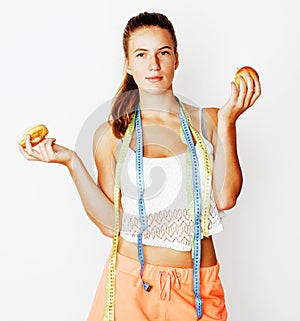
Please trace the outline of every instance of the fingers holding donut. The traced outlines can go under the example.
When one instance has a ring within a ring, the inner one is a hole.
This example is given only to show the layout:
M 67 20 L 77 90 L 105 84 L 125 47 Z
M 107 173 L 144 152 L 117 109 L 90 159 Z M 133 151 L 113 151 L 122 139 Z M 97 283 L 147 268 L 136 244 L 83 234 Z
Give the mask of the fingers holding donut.
M 72 160 L 74 156 L 74 152 L 63 146 L 56 144 L 56 138 L 47 138 L 48 130 L 45 125 L 37 125 L 27 130 L 18 142 L 20 152 L 27 160 L 34 161 L 38 161 L 50 163 L 59 163 L 68 166 L 72 163 Z
M 42 159 L 42 161 L 47 162 L 55 162 L 56 158 L 56 154 L 53 149 L 54 142 L 57 140 L 54 138 L 46 138 L 42 140 L 37 146 L 39 150 L 40 155 Z
M 36 144 L 36 143 L 32 144 L 32 139 L 30 135 L 28 134 L 25 139 L 25 144 L 19 144 L 19 149 L 21 153 L 27 160 L 38 161 L 49 162 L 54 161 L 56 157 L 55 153 L 53 149 L 53 143 L 57 140 L 54 138 L 43 138 L 40 142 Z M 38 148 L 33 148 L 35 146 Z
M 48 130 L 46 126 L 42 124 L 40 124 L 32 127 L 25 131 L 25 132 L 19 140 L 18 143 L 20 152 L 26 159 L 31 160 L 36 160 L 41 161 L 43 160 L 40 154 L 37 150 L 33 149 L 33 147 L 39 144 L 45 138 L 49 131 Z

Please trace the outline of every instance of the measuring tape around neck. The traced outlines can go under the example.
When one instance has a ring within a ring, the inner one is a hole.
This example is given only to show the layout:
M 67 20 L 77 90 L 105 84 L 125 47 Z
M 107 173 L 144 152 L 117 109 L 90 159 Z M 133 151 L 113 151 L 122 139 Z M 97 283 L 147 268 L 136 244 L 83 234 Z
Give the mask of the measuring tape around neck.
M 202 302 L 200 296 L 200 271 L 201 249 L 201 234 L 208 237 L 208 221 L 211 187 L 211 176 L 210 159 L 204 142 L 201 136 L 193 126 L 190 117 L 188 113 L 179 100 L 178 100 L 180 107 L 180 116 L 181 132 L 188 146 L 188 153 L 190 156 L 190 164 L 192 168 L 193 186 L 194 195 L 193 196 L 193 208 L 189 208 L 193 216 L 194 224 L 193 247 L 194 268 L 193 273 L 194 294 L 195 294 L 197 316 L 200 318 L 202 314 Z M 143 286 L 146 291 L 150 291 L 151 285 L 143 281 L 143 273 L 145 264 L 142 243 L 142 233 L 147 228 L 147 224 L 143 194 L 144 190 L 143 165 L 143 151 L 142 128 L 139 106 L 128 127 L 121 147 L 117 163 L 114 193 L 115 217 L 115 222 L 112 251 L 109 266 L 108 277 L 106 289 L 106 308 L 104 316 L 104 321 L 114 321 L 114 315 L 115 279 L 116 258 L 119 230 L 119 216 L 120 180 L 121 168 L 127 153 L 134 129 L 136 125 L 136 160 L 138 197 L 138 202 L 140 222 L 141 229 L 138 235 L 138 255 L 141 267 L 140 274 Z M 202 150 L 204 157 L 204 191 L 201 197 L 200 177 L 198 160 L 192 136 L 193 133 L 198 145 Z

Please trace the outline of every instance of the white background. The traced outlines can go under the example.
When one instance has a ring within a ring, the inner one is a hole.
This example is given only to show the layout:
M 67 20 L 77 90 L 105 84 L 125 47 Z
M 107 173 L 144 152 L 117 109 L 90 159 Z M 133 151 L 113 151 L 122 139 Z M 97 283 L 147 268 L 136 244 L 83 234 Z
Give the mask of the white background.
M 58 143 L 74 148 L 80 131 L 97 108 L 113 96 L 122 79 L 123 57 L 121 42 L 123 29 L 128 19 L 142 11 L 158 11 L 166 14 L 174 24 L 179 44 L 180 64 L 174 83 L 175 91 L 205 106 L 223 106 L 229 95 L 229 84 L 238 66 L 251 65 L 257 69 L 261 78 L 263 94 L 253 109 L 242 116 L 238 123 L 238 147 L 244 175 L 244 186 L 236 207 L 228 213 L 225 222 L 225 231 L 215 238 L 227 300 L 230 321 L 299 321 L 299 208 L 299 165 L 299 120 L 299 30 L 297 1 L 255 0 L 244 2 L 240 0 L 216 1 L 112 1 L 75 0 L 29 1 L 11 0 L 2 3 L 0 11 L 0 56 L 1 151 L 0 296 L 0 321 L 7 321 L 82 321 L 86 320 L 110 245 L 110 240 L 103 237 L 84 212 L 78 194 L 66 169 L 58 165 L 27 162 L 18 151 L 16 142 L 26 128 L 45 122 Z M 103 111 L 96 122 L 102 123 L 106 118 Z

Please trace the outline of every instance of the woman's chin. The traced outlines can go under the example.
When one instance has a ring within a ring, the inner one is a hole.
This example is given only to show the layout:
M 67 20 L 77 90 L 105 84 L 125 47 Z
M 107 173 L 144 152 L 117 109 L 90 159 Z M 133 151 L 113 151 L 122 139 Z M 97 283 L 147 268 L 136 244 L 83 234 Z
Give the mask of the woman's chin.
M 164 94 L 172 89 L 168 88 L 163 88 L 155 87 L 157 88 L 151 87 L 147 87 L 149 88 L 142 88 L 142 91 L 149 94 L 154 95 L 159 95 Z

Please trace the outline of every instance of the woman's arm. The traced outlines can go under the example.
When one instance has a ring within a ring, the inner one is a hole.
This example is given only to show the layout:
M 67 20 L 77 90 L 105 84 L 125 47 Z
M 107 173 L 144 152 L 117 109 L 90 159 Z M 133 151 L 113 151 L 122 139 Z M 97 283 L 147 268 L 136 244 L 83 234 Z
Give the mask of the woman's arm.
M 114 224 L 114 211 L 112 187 L 114 180 L 109 174 L 105 175 L 104 171 L 114 163 L 113 150 L 117 140 L 109 136 L 109 125 L 105 124 L 96 131 L 94 138 L 94 146 L 97 145 L 97 153 L 95 157 L 99 175 L 104 181 L 97 185 L 86 169 L 80 158 L 75 152 L 55 143 L 55 138 L 46 138 L 37 145 L 37 149 L 33 149 L 30 143 L 29 135 L 26 140 L 26 148 L 19 146 L 20 151 L 27 160 L 36 161 L 40 161 L 65 165 L 68 169 L 76 186 L 86 212 L 90 218 L 100 229 L 105 236 L 112 236 Z
M 223 210 L 232 208 L 236 203 L 237 198 L 241 191 L 243 179 L 237 151 L 237 141 L 236 122 L 240 115 L 253 105 L 261 93 L 260 84 L 258 78 L 252 79 L 248 73 L 246 76 L 247 83 L 240 76 L 240 84 L 239 88 L 233 81 L 231 84 L 231 95 L 229 99 L 222 108 L 210 108 L 206 109 L 208 116 L 207 126 L 210 130 L 212 142 L 214 146 L 214 156 L 213 185 L 218 209 Z

